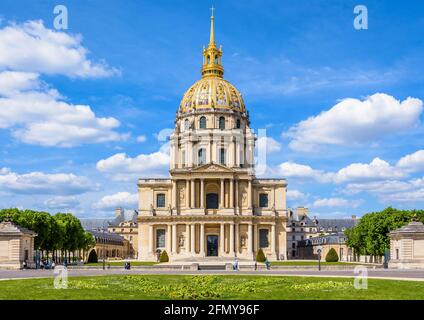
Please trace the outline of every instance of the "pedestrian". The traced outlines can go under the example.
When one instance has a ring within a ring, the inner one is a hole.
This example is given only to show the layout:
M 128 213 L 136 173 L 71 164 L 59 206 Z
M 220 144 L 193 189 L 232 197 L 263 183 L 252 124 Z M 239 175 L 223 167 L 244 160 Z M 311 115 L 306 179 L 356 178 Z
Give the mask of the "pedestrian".
M 267 271 L 268 270 L 270 270 L 270 263 L 268 259 L 266 257 L 265 263 Z
M 238 260 L 236 257 L 234 264 L 233 265 L 233 269 L 234 271 L 238 271 L 239 269 Z
M 255 260 L 254 269 L 255 270 L 257 270 L 257 262 Z

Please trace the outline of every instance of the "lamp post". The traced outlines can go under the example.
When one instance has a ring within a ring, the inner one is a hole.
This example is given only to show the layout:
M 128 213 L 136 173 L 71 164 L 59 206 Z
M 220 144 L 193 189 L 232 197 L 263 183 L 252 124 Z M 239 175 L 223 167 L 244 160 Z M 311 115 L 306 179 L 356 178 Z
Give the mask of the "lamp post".
M 103 270 L 105 270 L 105 264 L 106 248 L 105 239 L 102 239 L 103 245 Z
M 321 255 L 322 249 L 320 248 L 317 249 L 318 257 L 318 270 L 321 271 L 321 265 L 320 261 L 321 259 Z

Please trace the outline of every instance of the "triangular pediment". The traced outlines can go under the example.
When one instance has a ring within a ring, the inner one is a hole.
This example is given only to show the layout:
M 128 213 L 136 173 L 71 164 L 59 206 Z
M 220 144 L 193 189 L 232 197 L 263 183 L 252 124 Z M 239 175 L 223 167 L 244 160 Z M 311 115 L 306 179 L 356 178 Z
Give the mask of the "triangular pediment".
M 234 170 L 225 166 L 218 164 L 206 164 L 195 168 L 190 171 L 195 172 L 220 172 L 233 173 L 234 171 Z

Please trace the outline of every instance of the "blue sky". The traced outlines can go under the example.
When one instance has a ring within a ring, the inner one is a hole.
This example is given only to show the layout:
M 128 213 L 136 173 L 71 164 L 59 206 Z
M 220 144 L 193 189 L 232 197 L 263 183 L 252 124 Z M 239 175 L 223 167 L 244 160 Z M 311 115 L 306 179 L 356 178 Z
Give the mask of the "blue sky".
M 60 1 L 68 8 L 69 30 L 55 30 L 53 9 L 58 3 L 54 1 L 3 0 L 0 4 L 0 196 L 3 207 L 31 208 L 53 212 L 67 210 L 81 217 L 111 217 L 115 206 L 136 208 L 136 177 L 167 175 L 166 145 L 160 140 L 162 130 L 173 128 L 174 117 L 184 91 L 200 77 L 201 50 L 208 40 L 211 1 Z M 422 33 L 424 26 L 424 4 L 420 1 L 348 1 L 228 1 L 214 1 L 217 42 L 223 45 L 225 77 L 241 91 L 250 114 L 252 127 L 257 129 L 266 128 L 268 137 L 267 176 L 286 177 L 289 185 L 288 206 L 304 205 L 311 208 L 312 216 L 343 217 L 379 210 L 389 205 L 400 208 L 424 208 L 423 85 L 424 47 Z M 358 3 L 368 7 L 368 30 L 355 30 L 353 9 Z

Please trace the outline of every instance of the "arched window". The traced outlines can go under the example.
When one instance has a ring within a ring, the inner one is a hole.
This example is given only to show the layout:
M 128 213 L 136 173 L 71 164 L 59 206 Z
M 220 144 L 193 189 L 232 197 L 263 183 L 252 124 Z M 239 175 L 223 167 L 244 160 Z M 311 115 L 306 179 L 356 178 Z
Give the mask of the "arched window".
M 218 55 L 215 55 L 215 64 L 218 64 Z
M 200 148 L 202 149 L 199 149 L 198 154 L 198 165 L 202 165 L 206 163 L 206 150 L 204 148 Z
M 203 115 L 200 119 L 199 124 L 199 128 L 202 129 L 206 129 L 206 119 Z
M 224 117 L 220 117 L 219 120 L 219 129 L 225 129 L 225 119 Z
M 188 119 L 185 119 L 184 124 L 184 129 L 187 130 L 189 129 L 190 123 Z
M 241 126 L 241 124 L 240 119 L 237 119 L 236 123 L 236 127 L 238 130 Z
M 207 59 L 207 64 L 210 64 L 210 57 L 208 54 Z

